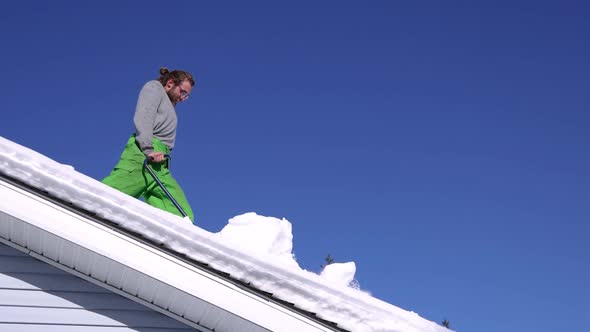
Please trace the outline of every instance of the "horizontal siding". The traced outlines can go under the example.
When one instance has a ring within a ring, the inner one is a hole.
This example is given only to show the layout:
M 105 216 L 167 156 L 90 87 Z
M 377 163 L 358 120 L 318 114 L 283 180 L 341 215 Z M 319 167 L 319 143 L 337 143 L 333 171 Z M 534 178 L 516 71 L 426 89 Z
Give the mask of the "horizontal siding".
M 0 273 L 0 287 L 8 289 L 36 290 L 55 291 L 78 292 L 107 293 L 111 293 L 110 291 L 86 281 L 73 275 L 49 275 L 34 273 Z
M 0 331 L 24 331 L 28 332 L 45 331 L 121 332 L 134 331 L 150 332 L 179 331 L 193 330 L 191 327 L 137 303 L 40 261 L 4 244 L 0 244 Z
M 23 252 L 16 250 L 13 248 L 5 245 L 1 245 L 0 243 L 0 256 L 13 256 L 28 257 L 28 255 Z
M 66 275 L 67 273 L 61 270 L 47 264 L 41 263 L 33 257 L 27 256 L 0 256 L 1 261 L 2 259 L 2 264 L 0 264 L 0 273 L 15 273 L 13 272 L 35 273 L 47 275 Z
M 40 306 L 62 308 L 69 308 L 95 310 L 104 309 L 130 310 L 143 311 L 152 311 L 146 307 L 134 302 L 131 302 L 125 298 L 113 293 L 93 293 L 71 292 L 60 292 L 32 290 L 28 291 L 5 289 L 0 289 L 0 306 L 25 306 L 36 307 Z
M 0 323 L 0 331 L 5 332 L 79 332 L 186 332 L 186 329 L 162 328 L 136 327 L 137 328 L 121 327 L 111 327 L 89 326 L 79 326 L 57 325 L 49 325 L 29 324 L 25 326 L 21 324 L 6 324 Z M 239 329 L 234 331 L 240 331 Z
M 52 324 L 98 326 L 114 326 L 123 327 L 127 326 L 136 327 L 154 327 L 163 328 L 167 327 L 180 328 L 187 326 L 172 320 L 167 317 L 152 311 L 136 311 L 103 309 L 99 310 L 73 309 L 56 308 L 48 307 L 28 307 L 0 306 L 0 323 L 48 324 Z

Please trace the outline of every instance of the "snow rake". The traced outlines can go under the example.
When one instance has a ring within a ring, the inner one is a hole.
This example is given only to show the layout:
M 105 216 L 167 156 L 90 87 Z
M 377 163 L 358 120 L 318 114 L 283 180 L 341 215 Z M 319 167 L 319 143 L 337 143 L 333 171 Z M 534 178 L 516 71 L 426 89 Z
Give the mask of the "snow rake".
M 185 219 L 188 215 L 186 213 L 167 189 L 156 175 L 153 170 L 149 167 L 148 163 L 150 159 L 151 158 L 146 158 L 144 161 L 144 168 L 147 169 L 150 174 L 164 192 L 166 195 L 172 202 L 182 215 Z M 168 160 L 166 161 L 167 163 L 170 159 L 170 155 L 166 154 L 165 153 L 164 158 Z

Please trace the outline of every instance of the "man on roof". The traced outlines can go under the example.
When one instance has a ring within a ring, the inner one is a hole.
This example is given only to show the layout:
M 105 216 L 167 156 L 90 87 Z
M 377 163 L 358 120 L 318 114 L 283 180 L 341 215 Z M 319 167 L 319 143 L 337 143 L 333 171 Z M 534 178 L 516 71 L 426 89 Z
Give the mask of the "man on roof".
M 160 68 L 160 78 L 146 83 L 140 91 L 134 117 L 135 132 L 128 140 L 119 161 L 111 172 L 102 182 L 120 191 L 137 198 L 143 197 L 148 204 L 177 215 L 182 216 L 179 210 L 160 186 L 144 167 L 144 161 L 147 159 L 156 176 L 192 221 L 195 222 L 194 214 L 183 191 L 171 174 L 165 155 L 170 155 L 175 143 L 177 124 L 177 119 L 175 107 L 178 103 L 186 101 L 189 97 L 195 82 L 191 74 L 185 71 L 179 70 L 170 71 L 166 68 Z

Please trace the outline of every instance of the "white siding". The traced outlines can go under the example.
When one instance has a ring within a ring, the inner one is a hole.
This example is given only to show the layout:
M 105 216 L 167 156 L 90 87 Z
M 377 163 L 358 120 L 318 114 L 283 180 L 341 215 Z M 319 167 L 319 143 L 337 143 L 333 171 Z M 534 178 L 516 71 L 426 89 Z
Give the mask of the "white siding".
M 122 332 L 132 331 L 153 332 L 176 332 L 193 330 L 192 328 L 173 319 L 56 268 L 0 243 L 0 331 L 43 331 Z

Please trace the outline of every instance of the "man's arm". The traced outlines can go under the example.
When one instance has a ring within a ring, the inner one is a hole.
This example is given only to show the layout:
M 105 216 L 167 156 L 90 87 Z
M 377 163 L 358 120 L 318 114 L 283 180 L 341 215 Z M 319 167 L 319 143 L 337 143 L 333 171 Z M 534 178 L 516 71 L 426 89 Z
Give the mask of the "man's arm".
M 136 140 L 144 154 L 148 157 L 153 151 L 152 140 L 155 120 L 157 110 L 161 102 L 162 96 L 162 88 L 159 82 L 155 81 L 150 81 L 144 85 L 139 95 L 134 117 L 134 121 L 136 132 Z

